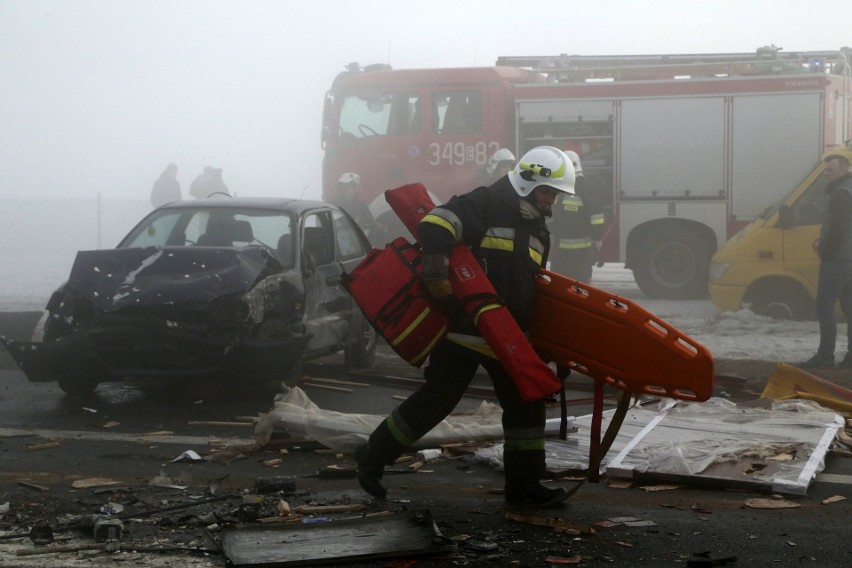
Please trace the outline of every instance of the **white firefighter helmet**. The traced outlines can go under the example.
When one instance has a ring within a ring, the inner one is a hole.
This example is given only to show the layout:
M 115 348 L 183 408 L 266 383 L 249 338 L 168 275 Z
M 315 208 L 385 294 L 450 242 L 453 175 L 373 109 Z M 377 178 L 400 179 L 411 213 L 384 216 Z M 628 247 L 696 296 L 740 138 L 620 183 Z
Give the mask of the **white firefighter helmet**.
M 566 149 L 565 153 L 573 165 L 575 170 L 575 174 L 579 175 L 583 172 L 582 167 L 581 161 L 579 155 L 575 151 L 567 150 Z
M 504 147 L 501 147 L 493 153 L 489 159 L 489 162 L 486 170 L 489 175 L 494 173 L 501 164 L 511 165 L 515 165 L 516 158 L 510 150 Z
M 574 194 L 575 173 L 573 166 L 564 151 L 552 146 L 540 146 L 530 150 L 523 155 L 513 170 L 508 174 L 510 182 L 518 195 L 526 198 L 537 186 L 547 186 L 560 192 Z
M 346 185 L 353 184 L 356 188 L 361 189 L 361 177 L 357 174 L 348 172 L 341 175 L 338 181 L 338 185 Z

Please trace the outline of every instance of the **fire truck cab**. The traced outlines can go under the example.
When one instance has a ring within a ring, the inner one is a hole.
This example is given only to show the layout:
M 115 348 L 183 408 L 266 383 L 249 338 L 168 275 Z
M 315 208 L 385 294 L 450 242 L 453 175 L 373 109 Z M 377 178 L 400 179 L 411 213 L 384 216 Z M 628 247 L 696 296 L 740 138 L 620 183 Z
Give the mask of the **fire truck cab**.
M 517 155 L 544 143 L 577 152 L 583 160 L 584 174 L 594 179 L 605 204 L 605 236 L 601 260 L 625 262 L 645 295 L 655 298 L 706 297 L 710 258 L 719 247 L 772 203 L 790 191 L 826 149 L 847 139 L 849 131 L 849 70 L 845 51 L 783 53 L 771 46 L 754 53 L 622 56 L 500 57 L 495 67 L 399 70 L 355 66 L 337 77 L 326 98 L 322 140 L 325 150 L 323 170 L 324 197 L 331 198 L 337 178 L 347 170 L 359 174 L 364 182 L 364 197 L 377 219 L 391 219 L 382 192 L 406 183 L 421 182 L 441 201 L 480 185 L 489 155 L 505 146 Z

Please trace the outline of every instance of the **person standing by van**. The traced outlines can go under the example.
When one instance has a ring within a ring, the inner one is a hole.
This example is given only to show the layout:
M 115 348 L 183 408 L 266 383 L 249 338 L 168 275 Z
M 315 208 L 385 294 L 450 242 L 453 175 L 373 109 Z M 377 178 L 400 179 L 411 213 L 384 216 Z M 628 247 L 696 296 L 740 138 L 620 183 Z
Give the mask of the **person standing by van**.
M 824 176 L 827 181 L 817 251 L 820 260 L 816 304 L 817 315 L 819 320 L 820 340 L 817 354 L 798 366 L 805 369 L 834 367 L 835 361 L 834 355 L 837 332 L 835 305 L 838 301 L 847 320 L 847 353 L 838 366 L 852 368 L 852 338 L 849 333 L 848 322 L 852 321 L 852 175 L 849 171 L 850 161 L 843 155 L 828 155 L 824 160 Z

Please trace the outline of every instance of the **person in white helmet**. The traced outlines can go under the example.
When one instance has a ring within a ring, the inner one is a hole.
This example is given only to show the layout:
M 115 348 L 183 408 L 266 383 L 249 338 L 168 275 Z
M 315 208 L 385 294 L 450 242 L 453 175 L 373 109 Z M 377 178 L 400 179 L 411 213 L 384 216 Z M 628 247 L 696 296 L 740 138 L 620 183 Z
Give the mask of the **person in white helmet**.
M 581 159 L 575 151 L 565 151 L 574 166 L 576 175 L 574 195 L 561 195 L 554 209 L 554 214 L 550 224 L 554 239 L 551 260 L 551 269 L 557 273 L 589 284 L 592 278 L 593 267 L 602 244 L 604 216 L 602 201 L 597 191 L 583 174 Z
M 490 185 L 509 173 L 514 167 L 517 161 L 515 156 L 508 148 L 502 147 L 493 153 L 490 157 L 482 175 L 482 180 L 481 185 Z
M 528 151 L 508 174 L 489 186 L 481 186 L 468 193 L 451 198 L 446 204 L 435 207 L 420 223 L 417 231 L 423 255 L 423 277 L 431 294 L 449 317 L 451 335 L 441 341 L 432 353 L 424 373 L 425 384 L 396 408 L 371 434 L 368 441 L 356 450 L 359 483 L 365 491 L 378 498 L 384 498 L 387 492 L 382 476 L 385 465 L 392 464 L 403 451 L 428 432 L 454 409 L 480 365 L 488 372 L 503 410 L 505 499 L 511 505 L 549 505 L 565 499 L 568 491 L 561 487 L 547 487 L 540 482 L 546 473 L 544 443 L 545 401 L 525 402 L 500 361 L 471 348 L 459 337 L 480 335 L 475 325 L 451 296 L 448 259 L 453 245 L 462 241 L 469 246 L 502 300 L 522 330 L 529 330 L 536 276 L 546 262 L 549 249 L 549 233 L 545 222 L 558 194 L 573 192 L 574 169 L 562 150 L 545 145 Z

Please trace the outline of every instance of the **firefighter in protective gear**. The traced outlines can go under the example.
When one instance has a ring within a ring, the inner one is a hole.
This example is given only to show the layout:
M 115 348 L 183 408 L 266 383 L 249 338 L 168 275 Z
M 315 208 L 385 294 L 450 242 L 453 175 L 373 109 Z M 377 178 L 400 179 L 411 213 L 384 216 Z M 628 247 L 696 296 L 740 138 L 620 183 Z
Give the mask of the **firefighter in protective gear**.
M 581 160 L 575 151 L 564 152 L 573 163 L 576 174 L 575 195 L 561 195 L 554 209 L 554 213 L 551 223 L 551 229 L 554 239 L 551 261 L 551 269 L 555 272 L 574 279 L 588 283 L 592 277 L 592 269 L 601 246 L 604 218 L 602 201 L 596 189 L 583 174 Z
M 490 185 L 498 180 L 512 170 L 517 161 L 515 156 L 508 148 L 502 147 L 493 153 L 489 159 L 482 178 L 482 185 Z
M 479 187 L 435 208 L 423 218 L 417 229 L 423 256 L 423 277 L 450 320 L 450 334 L 433 350 L 424 373 L 425 384 L 396 408 L 371 434 L 368 441 L 356 450 L 359 483 L 366 492 L 383 499 L 387 491 L 382 481 L 383 467 L 393 463 L 405 450 L 439 423 L 455 408 L 480 365 L 488 372 L 503 410 L 505 498 L 510 504 L 551 504 L 567 498 L 566 489 L 545 487 L 540 481 L 546 473 L 544 443 L 545 401 L 524 402 L 509 375 L 497 359 L 485 353 L 487 345 L 477 331 L 475 324 L 451 297 L 448 260 L 453 246 L 462 242 L 468 245 L 504 303 L 523 331 L 529 329 L 536 275 L 546 262 L 549 249 L 549 235 L 545 221 L 559 193 L 572 191 L 574 177 L 573 166 L 559 149 L 536 148 L 524 155 L 514 169 L 518 184 L 511 181 L 512 174 L 503 177 L 492 185 Z

